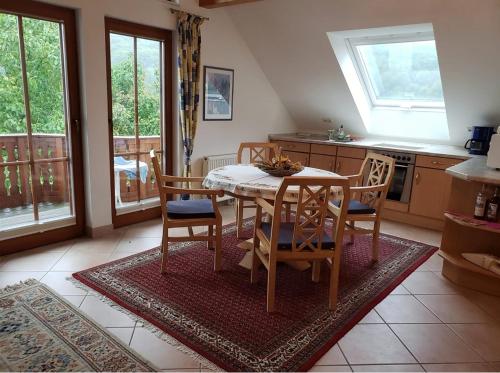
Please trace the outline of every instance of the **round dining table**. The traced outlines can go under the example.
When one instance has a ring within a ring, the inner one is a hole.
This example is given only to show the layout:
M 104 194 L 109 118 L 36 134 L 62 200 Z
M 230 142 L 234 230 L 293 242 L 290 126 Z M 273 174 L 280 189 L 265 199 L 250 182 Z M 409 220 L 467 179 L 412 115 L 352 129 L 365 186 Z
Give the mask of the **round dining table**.
M 258 198 L 258 197 L 273 201 L 284 177 L 276 177 L 268 174 L 251 164 L 239 164 L 237 165 L 227 165 L 210 171 L 205 178 L 202 185 L 208 189 L 213 189 L 222 190 L 233 197 L 247 200 Z M 328 171 L 304 166 L 304 170 L 292 176 L 331 177 L 338 177 L 339 175 Z M 284 196 L 284 200 L 288 202 L 297 202 L 299 187 L 290 186 Z M 251 255 L 249 251 L 240 263 L 243 268 L 251 269 Z M 292 262 L 292 266 L 300 270 L 304 270 L 310 267 L 307 262 Z M 331 189 L 331 199 L 338 199 L 341 195 L 342 189 L 339 187 Z M 238 245 L 241 249 L 251 250 L 253 243 L 253 238 Z

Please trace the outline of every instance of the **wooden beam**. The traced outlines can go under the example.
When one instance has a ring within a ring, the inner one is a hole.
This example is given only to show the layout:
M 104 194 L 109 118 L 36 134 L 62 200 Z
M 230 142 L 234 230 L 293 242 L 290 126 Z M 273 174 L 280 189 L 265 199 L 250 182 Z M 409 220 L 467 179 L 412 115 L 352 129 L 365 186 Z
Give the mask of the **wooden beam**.
M 210 8 L 215 8 L 229 6 L 236 5 L 253 2 L 260 1 L 262 0 L 199 0 L 199 6 L 202 7 L 212 9 Z

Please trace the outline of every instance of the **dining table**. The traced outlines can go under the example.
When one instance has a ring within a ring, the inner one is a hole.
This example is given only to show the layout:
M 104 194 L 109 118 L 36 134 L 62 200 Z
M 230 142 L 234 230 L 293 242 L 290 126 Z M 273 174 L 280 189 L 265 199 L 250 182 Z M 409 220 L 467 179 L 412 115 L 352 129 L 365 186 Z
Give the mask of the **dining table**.
M 239 164 L 235 165 L 228 165 L 209 171 L 202 184 L 204 188 L 211 189 L 221 190 L 237 199 L 252 200 L 256 198 L 262 198 L 270 201 L 274 200 L 277 192 L 283 180 L 283 177 L 272 176 L 261 170 L 257 167 L 251 164 Z M 309 167 L 304 167 L 304 169 L 292 176 L 329 177 L 339 177 L 338 174 L 325 170 Z M 243 268 L 251 269 L 251 255 L 250 251 L 253 245 L 253 238 L 252 238 L 237 245 L 248 252 L 240 263 Z M 285 193 L 283 200 L 292 203 L 296 202 L 298 198 L 299 186 L 290 186 Z M 331 190 L 331 200 L 340 199 L 342 191 L 341 187 L 333 187 Z M 291 265 L 298 269 L 303 270 L 309 267 L 309 263 L 297 262 Z

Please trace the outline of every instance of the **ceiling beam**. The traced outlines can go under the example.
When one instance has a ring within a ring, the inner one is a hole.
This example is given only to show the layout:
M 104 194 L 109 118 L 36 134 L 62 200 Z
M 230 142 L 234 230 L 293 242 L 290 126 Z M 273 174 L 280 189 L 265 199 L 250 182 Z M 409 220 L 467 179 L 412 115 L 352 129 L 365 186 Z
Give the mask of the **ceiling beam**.
M 209 8 L 215 8 L 228 6 L 241 4 L 259 1 L 262 1 L 260 0 L 199 0 L 199 5 L 200 7 Z

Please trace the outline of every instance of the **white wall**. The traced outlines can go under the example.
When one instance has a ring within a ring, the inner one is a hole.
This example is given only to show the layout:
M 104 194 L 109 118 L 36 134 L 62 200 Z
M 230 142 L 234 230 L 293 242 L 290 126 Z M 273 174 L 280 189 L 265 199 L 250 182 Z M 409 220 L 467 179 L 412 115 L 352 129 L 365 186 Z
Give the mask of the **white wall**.
M 80 66 L 81 74 L 83 138 L 84 150 L 87 226 L 94 228 L 111 225 L 111 211 L 107 100 L 104 17 L 108 16 L 162 28 L 175 30 L 175 18 L 164 3 L 158 0 L 45 0 L 48 2 L 78 9 Z M 229 122 L 200 122 L 193 157 L 195 174 L 199 174 L 201 166 L 200 156 L 234 152 L 239 142 L 247 140 L 265 140 L 269 132 L 289 131 L 294 129 L 294 123 L 249 50 L 224 10 L 209 11 L 197 7 L 197 0 L 181 0 L 181 8 L 199 14 L 209 16 L 210 20 L 202 26 L 202 64 L 235 68 L 234 120 Z M 177 115 L 174 119 L 175 129 L 178 130 Z
M 441 72 L 451 144 L 463 145 L 468 135 L 467 126 L 481 124 L 500 124 L 500 1 L 495 0 L 312 0 L 266 0 L 239 7 L 228 8 L 228 12 L 275 89 L 300 128 L 325 131 L 330 125 L 322 122 L 322 118 L 330 118 L 336 123 L 342 123 L 348 130 L 361 135 L 368 135 L 327 37 L 327 32 L 426 23 L 433 23 Z

